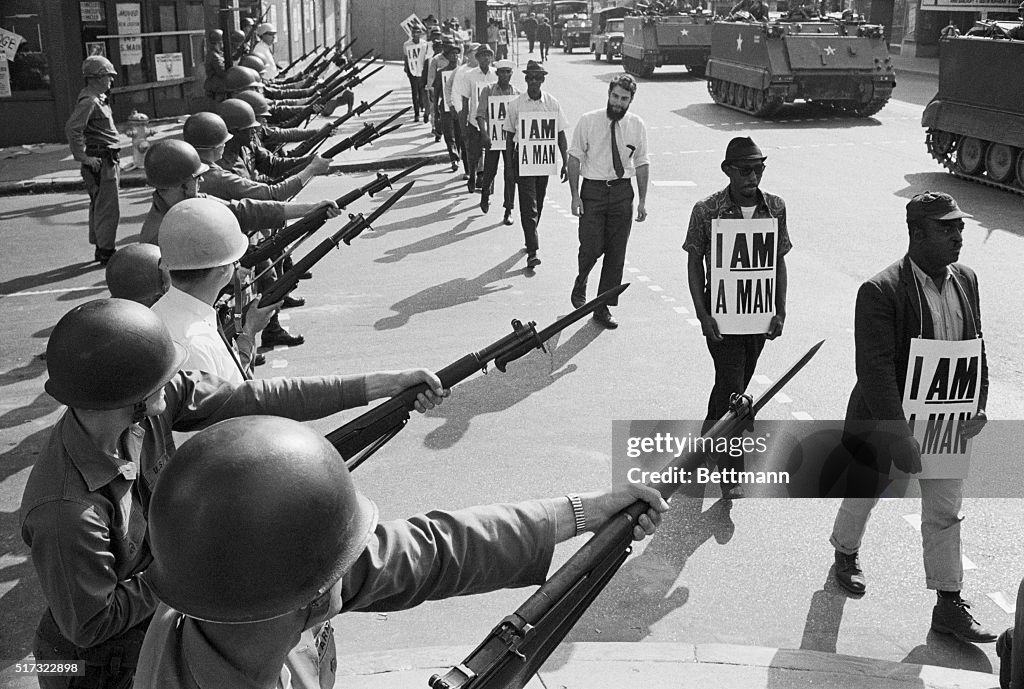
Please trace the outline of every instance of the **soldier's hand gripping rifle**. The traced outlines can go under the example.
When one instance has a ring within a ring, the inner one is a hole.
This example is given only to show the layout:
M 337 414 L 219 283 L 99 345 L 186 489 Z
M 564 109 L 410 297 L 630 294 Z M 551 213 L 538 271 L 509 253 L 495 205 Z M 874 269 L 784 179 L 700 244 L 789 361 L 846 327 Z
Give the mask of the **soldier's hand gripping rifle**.
M 358 131 L 335 144 L 325 151 L 321 156 L 329 159 L 351 148 L 358 148 L 396 130 L 401 124 L 389 127 L 397 118 L 407 113 L 412 107 L 406 107 L 384 120 L 375 124 L 367 123 Z
M 339 127 L 353 117 L 362 115 L 394 92 L 389 90 L 371 102 L 363 101 L 351 111 L 337 118 L 332 122 L 321 128 L 315 136 L 299 144 L 293 149 L 285 153 L 289 157 L 297 157 L 307 155 L 316 151 L 328 140 Z
M 590 314 L 622 293 L 630 285 L 627 283 L 606 291 L 587 303 L 538 332 L 533 321 L 525 324 L 516 319 L 512 321 L 512 332 L 481 350 L 468 354 L 437 372 L 443 388 L 449 389 L 479 371 L 486 372 L 488 364 L 492 363 L 499 371 L 505 372 L 507 365 L 536 349 L 547 351 L 544 344 L 562 330 Z M 401 430 L 408 421 L 418 394 L 427 390 L 427 384 L 420 384 L 409 388 L 328 434 L 325 438 L 338 450 L 350 471 L 355 469 Z
M 328 220 L 326 207 L 318 207 L 292 224 L 283 228 L 248 251 L 238 262 L 244 268 L 253 268 L 263 261 L 276 258 L 291 244 L 312 234 L 325 224 Z M 338 207 L 344 209 L 365 195 L 373 196 L 385 189 L 391 189 L 393 184 L 426 165 L 430 162 L 425 159 L 392 176 L 379 172 L 374 180 L 343 195 L 335 200 Z
M 519 689 L 525 686 L 613 576 L 631 551 L 632 533 L 638 518 L 649 508 L 645 502 L 638 501 L 610 519 L 518 609 L 501 621 L 489 635 L 465 660 L 442 675 L 431 676 L 429 686 L 433 689 Z M 824 340 L 815 345 L 755 402 L 749 395 L 734 395 L 729 410 L 703 437 L 708 438 L 732 437 L 750 423 L 758 411 L 809 361 L 823 344 Z M 706 461 L 705 452 L 692 452 L 672 461 L 669 466 L 692 471 Z M 668 500 L 681 484 L 652 484 Z
M 259 302 L 260 308 L 279 302 L 296 286 L 303 275 L 342 242 L 347 245 L 367 228 L 372 229 L 372 224 L 412 188 L 415 182 L 408 182 L 379 207 L 366 217 L 361 214 L 349 214 L 350 221 L 342 228 L 322 242 L 309 253 L 294 263 L 292 267 L 266 289 Z

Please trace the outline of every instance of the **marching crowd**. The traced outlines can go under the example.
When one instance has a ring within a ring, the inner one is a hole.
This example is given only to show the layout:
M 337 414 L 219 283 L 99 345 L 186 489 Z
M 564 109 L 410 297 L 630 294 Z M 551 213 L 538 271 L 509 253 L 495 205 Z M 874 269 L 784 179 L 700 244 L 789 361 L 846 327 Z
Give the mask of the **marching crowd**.
M 374 502 L 358 491 L 335 447 L 300 423 L 425 385 L 414 406 L 422 413 L 449 396 L 434 372 L 419 368 L 342 376 L 260 379 L 254 375 L 262 346 L 301 345 L 304 338 L 283 329 L 276 313 L 305 303 L 293 294 L 268 305 L 259 296 L 298 275 L 283 247 L 244 270 L 240 264 L 292 220 L 338 216 L 337 200 L 293 201 L 313 177 L 329 173 L 330 157 L 316 152 L 340 123 L 312 118 L 351 114 L 368 64 L 330 49 L 292 70 L 274 58 L 275 26 L 265 23 L 231 34 L 227 50 L 219 30 L 208 34 L 208 108 L 187 118 L 182 139 L 156 142 L 146 154 L 145 173 L 154 195 L 138 243 L 114 250 L 119 221 L 117 135 L 107 95 L 116 72 L 109 60 L 91 55 L 81 69 L 86 82 L 66 130 L 89 194 L 89 236 L 113 297 L 81 304 L 59 319 L 47 344 L 48 393 L 66 406 L 30 473 L 21 508 L 21 534 L 29 546 L 47 606 L 35 634 L 37 661 L 80 659 L 86 667 L 85 677 L 39 676 L 42 687 L 331 687 L 337 663 L 330 618 L 344 610 L 387 611 L 412 607 L 422 601 L 544 582 L 555 544 L 599 527 L 638 498 L 650 505 L 632 529 L 636 540 L 653 533 L 668 505 L 652 487 L 640 486 L 380 522 Z M 638 83 L 626 74 L 610 79 L 606 102 L 571 126 L 556 98 L 546 91 L 543 59 L 525 64 L 525 92 L 515 87 L 500 23 L 482 44 L 462 40 L 457 24 L 428 22 L 403 45 L 414 120 L 427 122 L 484 214 L 489 212 L 500 163 L 503 223 L 511 226 L 517 198 L 529 271 L 541 266 L 539 228 L 550 175 L 568 184 L 579 231 L 578 268 L 567 295 L 574 309 L 585 306 L 589 276 L 600 260 L 599 294 L 621 284 L 631 223 L 646 221 L 649 162 L 646 125 L 631 109 Z M 748 385 L 765 342 L 782 335 L 786 314 L 786 254 L 790 248 L 784 200 L 759 188 L 767 157 L 750 137 L 737 137 L 728 144 L 720 167 L 729 184 L 693 206 L 685 241 L 689 288 L 716 373 L 706 418 L 713 424 Z M 963 340 L 982 336 L 976 275 L 957 262 L 965 214 L 947 194 L 925 192 L 907 204 L 908 253 L 862 286 L 857 299 L 857 385 L 850 399 L 850 419 L 904 419 L 899 403 L 912 339 Z M 710 303 L 711 227 L 717 219 L 774 219 L 778 233 L 777 287 L 768 332 L 753 335 L 722 332 Z M 927 586 L 938 593 L 931 628 L 970 642 L 995 642 L 961 597 L 959 516 L 963 487 L 955 481 L 922 481 L 922 529 Z M 874 500 L 853 496 L 843 501 L 832 535 L 836 580 L 855 596 L 867 590 L 857 553 Z M 919 470 L 921 450 L 911 434 L 883 448 L 864 440 L 853 453 L 864 466 Z M 525 122 L 549 122 L 559 155 L 550 174 L 525 174 Z M 974 436 L 983 428 L 987 372 L 983 366 L 980 410 L 964 432 Z M 599 326 L 615 329 L 614 300 L 593 312 Z M 178 449 L 171 431 L 199 431 Z M 727 499 L 743 498 L 742 485 L 723 486 Z M 1012 633 L 999 637 L 1007 657 Z

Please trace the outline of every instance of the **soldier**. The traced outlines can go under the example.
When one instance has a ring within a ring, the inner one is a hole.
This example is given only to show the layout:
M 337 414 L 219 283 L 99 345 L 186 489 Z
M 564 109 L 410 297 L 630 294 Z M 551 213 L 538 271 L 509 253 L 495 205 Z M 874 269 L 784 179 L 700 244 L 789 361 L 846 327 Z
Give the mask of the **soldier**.
M 268 100 L 261 94 L 254 91 L 243 91 L 233 96 L 247 103 L 251 106 L 259 126 L 257 134 L 267 151 L 289 158 L 300 157 L 309 154 L 317 143 L 325 139 L 334 131 L 330 123 L 324 124 L 321 128 L 277 127 L 269 124 L 271 110 Z M 300 143 L 293 150 L 285 151 L 281 146 L 286 143 Z
M 617 512 L 641 498 L 651 505 L 631 531 L 637 541 L 653 533 L 668 505 L 649 487 L 631 484 L 629 488 L 518 503 L 486 506 L 379 523 L 376 505 L 357 490 L 341 457 L 323 437 L 304 425 L 287 419 L 265 418 L 224 422 L 188 440 L 162 474 L 151 501 L 150 535 L 154 560 L 148 574 L 162 601 L 146 636 L 135 689 L 223 686 L 333 686 L 333 677 L 307 684 L 282 668 L 295 637 L 302 631 L 342 612 L 409 609 L 424 601 L 542 583 L 550 564 L 555 544 L 600 527 Z M 333 648 L 320 660 L 325 669 L 337 663 Z M 245 500 L 223 500 L 224 494 L 245 495 Z
M 222 102 L 219 112 L 232 136 L 226 143 L 223 155 L 219 163 L 222 167 L 250 180 L 271 182 L 288 177 L 309 166 L 313 166 L 316 174 L 325 174 L 329 168 L 329 161 L 313 154 L 297 158 L 290 158 L 271 154 L 260 142 L 258 136 L 260 125 L 251 106 L 242 100 L 233 98 Z
M 528 91 L 510 103 L 504 129 L 512 135 L 507 137 L 507 150 L 516 152 L 516 181 L 519 194 L 520 218 L 523 229 L 528 258 L 526 267 L 534 268 L 542 263 L 537 254 L 539 247 L 538 225 L 542 212 L 549 176 L 524 176 L 520 174 L 517 147 L 519 143 L 519 118 L 521 114 L 531 112 L 547 112 L 554 113 L 557 144 L 562 161 L 560 178 L 564 183 L 568 178 L 568 157 L 565 131 L 567 120 L 557 100 L 541 89 L 547 73 L 541 65 L 531 60 L 524 71 Z
M 766 339 L 774 339 L 782 335 L 786 314 L 787 275 L 785 257 L 792 246 L 788 233 L 785 202 L 780 197 L 761 191 L 760 186 L 766 159 L 761 150 L 749 137 L 735 137 L 728 143 L 721 169 L 730 178 L 728 187 L 697 202 L 693 208 L 683 248 L 688 254 L 687 271 L 690 295 L 715 367 L 715 382 L 709 398 L 705 430 L 728 411 L 730 398 L 733 393 L 742 394 L 751 380 Z M 776 218 L 778 231 L 775 294 L 775 311 L 766 334 L 721 334 L 717 320 L 711 315 L 711 276 L 712 222 L 719 218 L 743 219 L 760 218 Z M 717 457 L 720 468 L 743 470 L 743 456 L 733 457 L 723 453 Z M 722 483 L 723 497 L 730 499 L 743 497 L 742 485 Z
M 228 96 L 225 82 L 226 70 L 223 49 L 223 32 L 219 30 L 212 30 L 207 33 L 208 47 L 205 62 L 206 77 L 204 87 L 207 97 L 214 101 L 219 102 Z
M 156 315 L 141 304 L 119 299 L 89 301 L 64 315 L 54 327 L 47 346 L 47 393 L 68 407 L 56 423 L 27 480 L 20 511 L 21 535 L 28 546 L 47 606 L 36 633 L 33 652 L 38 662 L 82 660 L 86 677 L 38 676 L 42 689 L 130 686 L 143 636 L 158 602 L 147 572 L 151 560 L 146 513 L 154 481 L 175 453 L 172 431 L 194 431 L 230 417 L 248 414 L 277 414 L 305 420 L 318 418 L 392 394 L 422 382 L 431 387 L 418 402 L 418 408 L 432 407 L 441 400 L 441 386 L 435 375 L 422 369 L 361 375 L 252 381 L 236 386 L 209 374 L 178 371 L 185 355 Z
M 124 247 L 111 258 L 106 267 L 105 276 L 107 287 L 112 297 L 134 301 L 151 308 L 170 288 L 170 274 L 160 263 L 161 253 L 157 246 L 146 243 L 135 243 Z
M 180 368 L 209 372 L 236 385 L 251 378 L 250 365 L 256 354 L 256 335 L 265 329 L 282 303 L 259 307 L 257 294 L 244 313 L 241 330 L 232 341 L 226 338 L 220 328 L 214 306 L 221 293 L 232 281 L 237 269 L 235 264 L 248 249 L 249 244 L 235 217 L 225 205 L 207 197 L 184 200 L 169 210 L 161 224 L 159 237 L 164 266 L 170 271 L 171 288 L 152 308 L 170 332 L 172 339 L 186 348 L 188 356 Z
M 109 90 L 117 73 L 110 61 L 101 56 L 89 56 L 82 62 L 82 75 L 85 79 L 85 87 L 79 92 L 76 106 L 66 124 L 65 132 L 73 158 L 81 163 L 81 173 L 89 198 L 89 243 L 95 246 L 94 260 L 105 266 L 115 252 L 116 233 L 120 217 L 118 188 L 119 182 L 119 138 L 109 101 Z
M 578 273 L 571 292 L 571 302 L 576 309 L 586 302 L 587 279 L 598 259 L 604 255 L 598 291 L 602 293 L 621 284 L 628 239 L 631 230 L 634 194 L 631 179 L 636 177 L 638 200 L 636 220 L 642 223 L 646 218 L 646 201 L 649 173 L 646 127 L 642 119 L 628 110 L 637 89 L 636 81 L 630 75 L 621 75 L 610 80 L 606 108 L 585 113 L 576 126 L 569 151 L 569 180 L 572 199 L 572 213 L 580 218 L 579 229 Z M 609 330 L 619 326 L 607 307 L 617 305 L 617 298 L 594 312 L 594 319 Z
M 276 78 L 279 71 L 274 55 L 273 49 L 276 38 L 276 28 L 273 24 L 267 23 L 261 23 L 255 31 L 258 41 L 252 50 L 252 53 L 263 60 L 266 65 L 266 77 L 272 80 Z
M 1017 8 L 1019 18 L 1021 19 L 1021 24 L 1010 29 L 1007 33 L 1008 38 L 1012 40 L 1024 40 L 1024 1 L 1022 1 Z
M 515 162 L 505 144 L 494 151 L 490 133 L 495 128 L 505 139 L 508 135 L 503 128 L 504 120 L 494 122 L 490 120 L 489 105 L 491 97 L 507 97 L 519 95 L 519 90 L 512 86 L 510 82 L 514 66 L 511 61 L 503 60 L 495 64 L 497 82 L 485 88 L 481 94 L 476 115 L 482 146 L 485 150 L 483 178 L 480 186 L 481 194 L 480 209 L 486 214 L 489 209 L 489 198 L 497 170 L 499 158 L 503 161 L 503 206 L 505 210 L 502 224 L 512 225 L 511 213 L 514 208 L 515 182 Z

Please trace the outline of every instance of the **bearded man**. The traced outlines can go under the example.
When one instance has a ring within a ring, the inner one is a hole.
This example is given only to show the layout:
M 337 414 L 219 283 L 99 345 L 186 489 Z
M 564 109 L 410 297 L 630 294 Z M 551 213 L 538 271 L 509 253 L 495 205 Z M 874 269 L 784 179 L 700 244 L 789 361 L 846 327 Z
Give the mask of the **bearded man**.
M 592 111 L 583 115 L 576 126 L 569 149 L 568 173 L 572 198 L 572 214 L 579 217 L 579 236 L 578 273 L 571 294 L 571 301 L 576 309 L 585 303 L 588 276 L 599 258 L 604 255 L 598 291 L 602 293 L 621 284 L 627 244 L 631 228 L 634 196 L 632 177 L 636 178 L 638 199 L 636 221 L 643 222 L 647 215 L 645 205 L 649 176 L 649 166 L 646 129 L 642 118 L 627 111 L 635 95 L 637 85 L 633 77 L 624 74 L 614 77 L 610 82 L 606 108 Z M 611 330 L 619 326 L 606 305 L 594 312 L 594 320 Z M 608 303 L 616 306 L 617 299 Z

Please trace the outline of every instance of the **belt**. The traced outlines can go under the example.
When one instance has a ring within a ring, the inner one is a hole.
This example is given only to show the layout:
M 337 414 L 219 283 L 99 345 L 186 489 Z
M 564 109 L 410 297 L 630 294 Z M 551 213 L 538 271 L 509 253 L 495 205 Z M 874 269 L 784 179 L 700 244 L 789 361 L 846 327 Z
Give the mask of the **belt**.
M 631 183 L 631 178 L 624 177 L 611 180 L 606 180 L 584 179 L 584 183 L 588 183 L 606 186 L 607 188 L 621 184 L 627 184 Z

